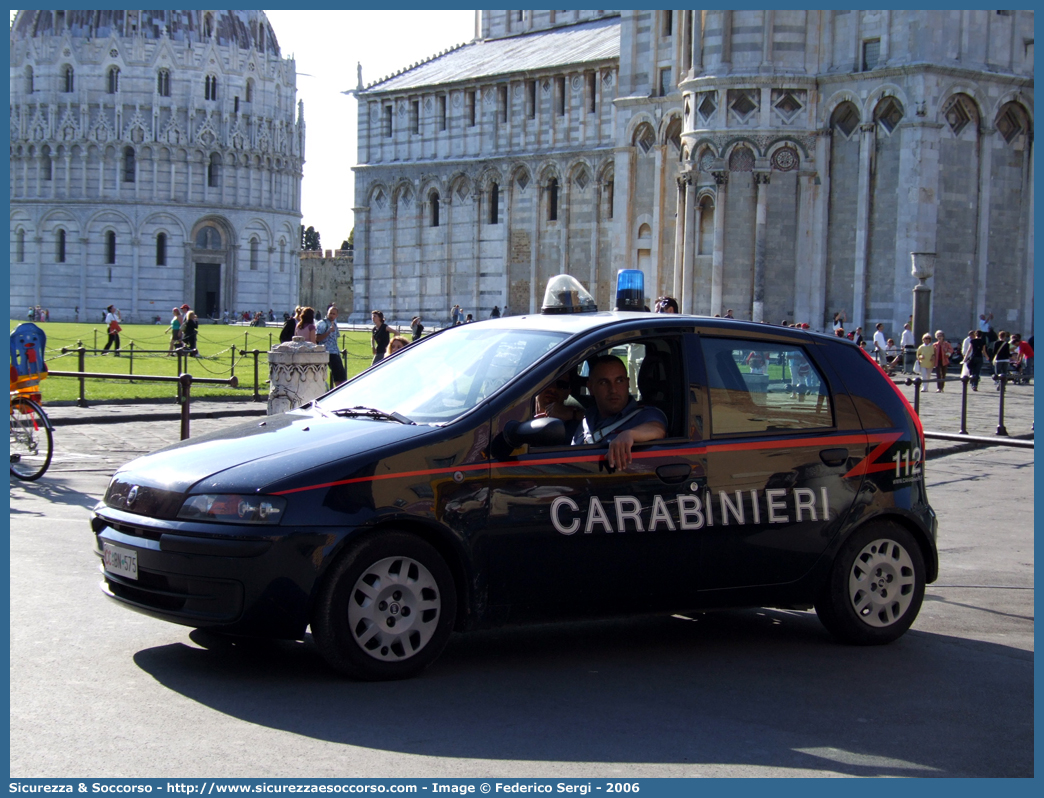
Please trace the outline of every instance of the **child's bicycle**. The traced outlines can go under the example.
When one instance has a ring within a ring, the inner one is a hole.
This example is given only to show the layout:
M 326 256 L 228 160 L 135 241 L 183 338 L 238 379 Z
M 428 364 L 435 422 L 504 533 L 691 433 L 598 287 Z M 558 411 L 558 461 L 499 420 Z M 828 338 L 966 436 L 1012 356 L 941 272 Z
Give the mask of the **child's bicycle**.
M 53 451 L 52 425 L 40 404 L 39 381 L 47 376 L 46 368 L 40 355 L 44 350 L 46 337 L 41 329 L 33 324 L 20 324 L 11 335 L 10 398 L 10 469 L 12 476 L 22 480 L 35 480 L 44 474 L 51 462 Z

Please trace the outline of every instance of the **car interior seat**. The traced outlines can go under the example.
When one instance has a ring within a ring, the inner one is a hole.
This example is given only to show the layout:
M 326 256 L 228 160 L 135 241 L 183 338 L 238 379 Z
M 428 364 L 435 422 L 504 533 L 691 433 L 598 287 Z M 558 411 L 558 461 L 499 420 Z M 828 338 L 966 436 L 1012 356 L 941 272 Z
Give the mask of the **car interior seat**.
M 669 426 L 668 435 L 676 434 L 675 424 L 677 416 L 675 410 L 676 385 L 671 380 L 672 371 L 669 353 L 649 349 L 644 357 L 637 376 L 637 383 L 642 404 L 660 409 L 667 417 Z

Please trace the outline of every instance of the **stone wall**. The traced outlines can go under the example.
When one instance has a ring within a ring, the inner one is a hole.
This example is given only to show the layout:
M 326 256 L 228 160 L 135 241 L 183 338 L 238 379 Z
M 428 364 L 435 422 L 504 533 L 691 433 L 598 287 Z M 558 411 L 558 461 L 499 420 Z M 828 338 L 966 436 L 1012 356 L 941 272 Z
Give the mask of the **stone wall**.
M 353 252 L 349 250 L 301 251 L 300 256 L 300 292 L 296 301 L 288 299 L 277 307 L 288 306 L 291 311 L 293 305 L 309 306 L 324 314 L 326 309 L 333 302 L 341 311 L 342 319 L 347 321 L 354 307 L 355 297 L 353 273 Z M 370 317 L 366 314 L 358 318 L 352 317 L 352 321 L 361 320 L 368 323 Z

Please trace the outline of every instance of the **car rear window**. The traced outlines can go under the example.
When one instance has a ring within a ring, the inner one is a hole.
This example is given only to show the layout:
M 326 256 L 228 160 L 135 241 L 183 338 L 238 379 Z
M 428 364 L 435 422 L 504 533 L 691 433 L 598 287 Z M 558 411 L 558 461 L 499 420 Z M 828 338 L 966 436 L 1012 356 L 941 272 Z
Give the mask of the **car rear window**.
M 785 433 L 801 430 L 832 427 L 834 422 L 827 383 L 803 347 L 778 343 L 702 336 L 701 341 L 705 363 L 710 404 L 711 432 L 714 436 L 759 433 Z

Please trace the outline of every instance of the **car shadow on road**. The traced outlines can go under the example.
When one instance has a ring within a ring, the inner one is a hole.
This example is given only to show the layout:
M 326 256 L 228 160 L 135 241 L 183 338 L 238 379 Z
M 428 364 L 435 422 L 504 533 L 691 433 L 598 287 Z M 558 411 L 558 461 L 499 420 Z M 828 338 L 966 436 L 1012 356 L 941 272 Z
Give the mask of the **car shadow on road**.
M 21 482 L 12 477 L 10 485 L 10 511 L 12 516 L 20 514 L 37 515 L 43 515 L 43 513 L 22 509 L 18 504 L 23 491 L 31 491 L 36 498 L 40 498 L 56 505 L 74 506 L 90 509 L 97 505 L 98 499 L 85 494 L 80 490 L 69 487 L 61 477 L 45 474 L 41 479 L 34 482 Z
M 331 742 L 425 756 L 565 762 L 716 764 L 818 770 L 857 776 L 1033 776 L 1033 652 L 913 630 L 891 646 L 862 648 L 835 644 L 811 613 L 762 609 L 521 628 L 454 636 L 440 660 L 419 678 L 404 682 L 362 683 L 339 678 L 326 667 L 311 642 L 234 641 L 192 632 L 196 645 L 174 644 L 143 650 L 134 655 L 137 665 L 166 687 L 218 711 L 249 722 Z

